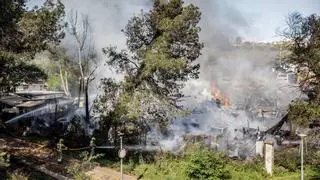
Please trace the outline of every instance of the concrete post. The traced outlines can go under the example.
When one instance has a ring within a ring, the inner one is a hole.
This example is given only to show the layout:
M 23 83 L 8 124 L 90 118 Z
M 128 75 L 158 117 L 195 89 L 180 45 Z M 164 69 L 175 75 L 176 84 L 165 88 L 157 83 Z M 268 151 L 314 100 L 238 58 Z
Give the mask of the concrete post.
M 263 153 L 264 143 L 263 141 L 256 141 L 256 154 L 260 156 L 261 157 L 263 157 Z
M 274 151 L 273 142 L 271 141 L 266 141 L 264 142 L 265 146 L 265 164 L 266 172 L 271 175 L 272 175 L 272 171 L 274 160 Z

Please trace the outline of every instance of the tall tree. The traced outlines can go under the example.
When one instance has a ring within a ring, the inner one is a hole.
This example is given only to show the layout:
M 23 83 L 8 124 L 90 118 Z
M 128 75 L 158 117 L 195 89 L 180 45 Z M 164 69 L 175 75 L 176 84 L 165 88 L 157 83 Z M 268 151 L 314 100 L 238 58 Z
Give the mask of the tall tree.
M 25 83 L 30 83 L 39 81 L 47 78 L 47 75 L 40 69 L 37 66 L 29 64 L 23 61 L 17 61 L 15 56 L 11 54 L 7 53 L 0 52 L 0 92 L 14 92 L 16 87 L 20 85 L 20 83 L 24 82 Z
M 27 53 L 33 55 L 37 52 L 41 51 L 48 48 L 48 45 L 54 44 L 58 44 L 64 36 L 62 18 L 64 15 L 64 5 L 59 1 L 47 0 L 42 7 L 33 9 L 29 11 L 25 8 L 25 0 L 5 0 L 1 4 L 0 23 L 1 27 L 0 28 L 0 50 L 18 53 Z
M 89 102 L 88 91 L 89 83 L 94 79 L 93 74 L 96 68 L 92 67 L 96 64 L 96 52 L 93 41 L 92 34 L 92 30 L 90 26 L 89 19 L 88 15 L 82 14 L 81 18 L 78 17 L 78 12 L 71 11 L 69 21 L 69 31 L 72 37 L 74 37 L 75 41 L 77 54 L 76 59 L 77 59 L 80 73 L 79 84 L 78 105 L 79 105 L 81 93 L 84 92 L 85 96 L 85 101 L 86 121 L 89 122 L 90 116 Z
M 45 70 L 48 75 L 49 78 L 47 82 L 48 84 L 48 88 L 52 88 L 55 90 L 62 90 L 64 91 L 66 95 L 71 95 L 70 89 L 75 89 L 78 85 L 79 70 L 77 62 L 73 59 L 73 57 L 68 54 L 66 49 L 62 47 L 59 46 L 54 48 L 50 48 L 50 55 L 46 52 L 44 52 L 42 57 L 46 57 L 45 60 L 43 58 L 35 59 L 34 62 Z
M 108 59 L 106 64 L 117 70 L 118 73 L 124 74 L 124 80 L 118 83 L 111 79 L 105 79 L 102 81 L 104 92 L 100 97 L 99 103 L 96 104 L 96 109 L 104 114 L 109 124 L 116 120 L 124 119 L 132 121 L 139 127 L 146 127 L 156 124 L 165 129 L 170 114 L 181 108 L 177 103 L 183 96 L 181 90 L 185 81 L 198 78 L 200 65 L 194 61 L 199 57 L 203 45 L 199 40 L 200 27 L 198 25 L 201 14 L 198 8 L 192 4 L 184 6 L 182 0 L 171 0 L 166 3 L 159 0 L 155 0 L 153 9 L 146 13 L 142 12 L 139 16 L 132 17 L 123 31 L 127 38 L 127 50 L 117 51 L 115 47 L 108 47 L 103 50 Z
M 291 42 L 287 47 L 290 51 L 290 54 L 285 58 L 290 62 L 298 66 L 298 73 L 300 77 L 300 81 L 301 89 L 308 94 L 309 98 L 308 102 L 298 102 L 292 103 L 289 109 L 289 118 L 295 122 L 300 125 L 307 125 L 309 121 L 319 117 L 320 108 L 319 110 L 320 98 L 320 52 L 320 18 L 318 15 L 314 14 L 307 17 L 303 17 L 300 13 L 292 13 L 289 17 L 287 21 L 288 26 L 283 33 L 284 37 Z
M 13 91 L 15 86 L 22 82 L 33 82 L 39 80 L 39 78 L 46 78 L 42 70 L 33 65 L 29 65 L 26 60 L 30 60 L 36 53 L 46 49 L 51 45 L 57 45 L 64 36 L 63 29 L 62 18 L 64 15 L 64 5 L 59 1 L 47 0 L 42 7 L 33 9 L 29 11 L 25 8 L 25 0 L 4 0 L 0 6 L 0 59 L 2 64 L 0 82 L 4 86 L 9 86 L 2 89 Z M 11 71 L 18 68 L 20 71 Z M 14 78 L 19 77 L 23 74 L 23 78 Z M 40 76 L 33 76 L 38 73 Z M 20 74 L 12 74 L 14 73 L 22 73 Z

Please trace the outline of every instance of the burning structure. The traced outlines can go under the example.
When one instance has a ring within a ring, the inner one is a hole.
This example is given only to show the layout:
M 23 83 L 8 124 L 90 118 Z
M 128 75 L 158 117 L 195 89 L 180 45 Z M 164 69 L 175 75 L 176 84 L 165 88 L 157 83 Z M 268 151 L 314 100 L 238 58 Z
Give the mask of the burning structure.
M 222 106 L 227 108 L 228 107 L 232 104 L 230 104 L 230 99 L 226 96 L 216 87 L 215 83 L 212 83 L 211 88 L 211 90 L 212 100 L 216 102 L 217 106 L 221 107 Z
M 73 99 L 65 96 L 63 92 L 41 91 L 23 91 L 13 94 L 5 94 L 0 97 L 1 113 L 0 117 L 2 122 L 13 128 L 18 132 L 27 131 L 43 135 L 47 135 L 58 134 L 64 131 L 67 126 L 68 121 L 66 121 L 66 117 L 70 116 L 71 113 L 75 111 Z
M 206 53 L 215 55 L 211 56 L 205 56 L 201 68 L 201 75 L 199 80 L 190 82 L 186 87 L 184 91 L 187 96 L 182 104 L 192 111 L 189 116 L 174 119 L 170 128 L 172 136 L 160 142 L 162 146 L 175 150 L 187 145 L 191 142 L 198 141 L 205 142 L 210 148 L 214 143 L 214 148 L 218 150 L 227 152 L 231 157 L 247 157 L 255 154 L 255 145 L 257 140 L 270 140 L 277 141 L 281 144 L 290 131 L 290 123 L 286 120 L 287 106 L 293 100 L 301 96 L 301 92 L 297 84 L 294 66 L 284 65 L 276 69 L 272 67 L 276 60 L 277 50 L 270 48 L 250 48 L 239 46 L 226 49 L 220 49 L 216 47 L 209 48 Z M 223 129 L 223 132 L 217 134 L 217 129 Z

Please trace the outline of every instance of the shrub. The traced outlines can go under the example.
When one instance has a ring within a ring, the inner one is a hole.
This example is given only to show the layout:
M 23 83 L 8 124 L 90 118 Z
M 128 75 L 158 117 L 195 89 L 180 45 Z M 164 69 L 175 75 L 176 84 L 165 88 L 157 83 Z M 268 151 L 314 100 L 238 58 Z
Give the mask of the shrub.
M 266 179 L 267 175 L 265 172 L 264 167 L 264 163 L 263 158 L 255 157 L 249 161 L 241 161 L 229 160 L 229 161 L 226 166 L 228 167 L 226 168 L 230 171 L 233 180 L 238 180 L 257 179 Z
M 184 163 L 183 159 L 174 158 L 172 157 L 167 156 L 162 159 L 158 159 L 155 163 L 149 164 L 142 164 L 137 166 L 134 171 L 135 175 L 142 179 L 163 180 L 173 180 L 175 179 L 180 180 L 185 179 L 189 179 L 185 174 L 184 167 Z
M 283 167 L 287 169 L 288 171 L 293 172 L 299 169 L 300 163 L 300 158 L 299 153 L 297 149 L 287 149 L 289 150 L 277 151 L 275 153 L 275 165 Z
M 0 151 L 0 168 L 3 167 L 8 167 L 10 164 L 9 165 L 10 161 L 10 155 L 8 153 Z
M 27 175 L 22 172 L 18 170 L 17 170 L 13 172 L 9 175 L 8 180 L 26 180 L 30 179 L 28 177 L 28 175 Z
M 84 152 L 80 154 L 80 156 L 82 159 L 82 161 L 80 162 L 76 162 L 69 166 L 67 170 L 69 174 L 71 174 L 75 180 L 86 180 L 90 179 L 90 177 L 84 173 L 87 171 L 88 171 L 98 164 L 94 162 L 93 161 L 102 157 L 104 155 L 100 154 L 94 155 L 91 157 L 90 158 L 89 152 L 85 151 Z
M 225 158 L 223 154 L 219 153 L 214 153 L 207 148 L 206 147 L 202 147 L 200 144 L 196 144 L 187 150 L 186 156 L 185 167 L 185 171 L 187 176 L 191 179 L 226 179 L 230 178 L 230 173 L 226 169 L 224 158 Z

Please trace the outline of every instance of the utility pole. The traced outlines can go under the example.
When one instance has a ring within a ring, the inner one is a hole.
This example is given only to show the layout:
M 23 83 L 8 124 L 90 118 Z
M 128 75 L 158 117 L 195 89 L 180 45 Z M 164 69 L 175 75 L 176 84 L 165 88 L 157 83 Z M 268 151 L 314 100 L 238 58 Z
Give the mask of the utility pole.
M 121 180 L 123 180 L 123 158 L 120 157 L 120 164 L 121 168 L 120 166 L 121 170 Z M 120 149 L 121 151 L 123 147 L 122 144 L 122 134 L 120 134 Z
M 120 140 L 120 149 L 118 153 L 118 155 L 120 159 L 120 164 L 121 174 L 121 178 L 119 179 L 123 180 L 123 159 L 126 155 L 126 151 L 123 147 L 123 141 L 122 143 L 123 137 L 123 133 L 119 132 Z
M 301 180 L 304 180 L 304 168 L 303 166 L 304 156 L 303 152 L 304 154 L 304 137 L 307 135 L 305 134 L 298 134 L 298 135 L 301 139 L 300 145 L 301 149 Z

